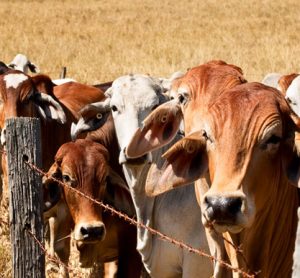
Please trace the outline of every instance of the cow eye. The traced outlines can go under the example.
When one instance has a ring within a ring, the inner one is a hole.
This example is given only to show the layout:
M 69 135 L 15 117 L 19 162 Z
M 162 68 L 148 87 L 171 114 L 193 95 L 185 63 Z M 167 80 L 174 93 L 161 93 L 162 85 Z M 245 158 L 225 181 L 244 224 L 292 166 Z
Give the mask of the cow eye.
M 188 97 L 187 93 L 180 93 L 178 96 L 178 100 L 180 104 L 185 105 L 187 103 Z
M 100 113 L 99 112 L 96 116 L 96 117 L 98 120 L 102 119 L 102 114 Z
M 282 138 L 276 135 L 272 135 L 266 142 L 266 144 L 270 144 L 275 145 L 279 143 L 280 143 L 281 139 Z
M 185 101 L 185 97 L 183 95 L 179 95 L 178 98 L 179 101 L 182 105 Z
M 71 179 L 70 178 L 68 175 L 64 175 L 62 176 L 63 182 L 67 182 L 66 183 L 70 182 Z
M 114 112 L 118 111 L 117 107 L 114 105 L 112 105 L 111 108 L 112 111 Z

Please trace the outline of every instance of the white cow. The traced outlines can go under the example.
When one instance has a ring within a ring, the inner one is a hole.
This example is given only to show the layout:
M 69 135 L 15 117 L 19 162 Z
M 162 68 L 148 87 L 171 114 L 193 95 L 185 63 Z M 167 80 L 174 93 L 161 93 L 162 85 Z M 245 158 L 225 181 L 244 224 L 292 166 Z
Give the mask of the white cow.
M 28 74 L 29 69 L 32 73 L 37 73 L 39 72 L 39 68 L 33 63 L 23 54 L 17 54 L 14 59 L 10 62 L 8 66 L 13 69 L 22 71 L 27 74 Z
M 163 233 L 186 243 L 196 248 L 209 252 L 208 244 L 203 226 L 201 222 L 201 213 L 195 195 L 193 185 L 182 187 L 155 197 L 147 197 L 145 190 L 145 181 L 151 163 L 158 164 L 162 163 L 161 155 L 169 146 L 163 149 L 155 151 L 140 158 L 134 159 L 128 159 L 126 155 L 126 147 L 130 142 L 137 128 L 141 126 L 144 119 L 153 109 L 164 101 L 163 88 L 158 80 L 145 75 L 128 75 L 116 79 L 107 93 L 110 98 L 110 104 L 120 148 L 119 161 L 122 165 L 130 190 L 136 210 L 138 221 Z M 208 259 L 189 252 L 167 242 L 160 240 L 157 236 L 153 236 L 148 230 L 138 228 L 138 239 L 137 248 L 141 255 L 145 267 L 152 277 L 183 277 L 187 278 L 200 277 L 211 277 L 213 273 L 213 265 Z M 97 106 L 100 112 L 108 109 L 101 103 L 95 103 L 93 107 Z

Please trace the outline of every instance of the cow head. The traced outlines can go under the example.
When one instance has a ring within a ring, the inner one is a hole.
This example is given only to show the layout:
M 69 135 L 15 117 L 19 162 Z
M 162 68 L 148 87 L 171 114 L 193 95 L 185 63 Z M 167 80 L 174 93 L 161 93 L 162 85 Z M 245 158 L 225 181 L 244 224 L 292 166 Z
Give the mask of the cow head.
M 67 143 L 61 146 L 55 157 L 55 161 L 48 172 L 48 177 L 54 177 L 71 187 L 76 189 L 85 195 L 94 199 L 107 202 L 132 216 L 132 203 L 128 189 L 124 181 L 108 166 L 108 152 L 102 145 L 88 140 L 78 139 L 77 141 Z M 59 188 L 59 184 L 50 178 L 44 178 L 43 182 L 44 186 L 44 199 L 46 210 L 57 203 L 60 198 L 64 197 L 75 225 L 74 230 L 74 238 L 78 245 L 93 243 L 103 240 L 105 236 L 105 225 L 102 219 L 102 208 L 96 203 L 66 187 L 62 188 L 63 194 Z M 52 191 L 51 196 L 47 193 Z M 47 207 L 47 200 L 49 203 Z
M 66 118 L 65 114 L 59 103 L 50 95 L 45 94 L 38 91 L 31 77 L 19 71 L 9 70 L 0 76 L 0 89 L 2 104 L 0 115 L 0 127 L 4 133 L 5 131 L 5 120 L 12 117 L 41 117 L 45 119 L 54 119 L 61 123 L 66 123 Z
M 130 141 L 136 130 L 142 126 L 142 122 L 151 111 L 165 101 L 165 97 L 163 93 L 163 89 L 158 81 L 148 76 L 135 74 L 133 75 L 122 76 L 114 81 L 111 88 L 107 92 L 111 98 L 110 105 L 115 126 L 117 136 L 120 147 L 119 163 L 135 164 L 140 164 L 151 160 L 148 155 L 131 160 L 126 155 L 126 149 Z
M 72 123 L 71 128 L 71 137 L 73 141 L 81 134 L 85 132 L 88 132 L 96 130 L 101 127 L 105 124 L 110 114 L 110 109 L 109 102 L 110 104 L 110 100 L 109 98 L 105 100 L 104 101 L 93 104 L 89 104 L 84 107 L 79 111 L 80 117 L 77 123 L 77 124 Z
M 206 226 L 213 224 L 216 230 L 220 232 L 228 231 L 236 233 L 252 225 L 254 219 L 260 216 L 264 210 L 269 210 L 273 201 L 291 187 L 288 183 L 288 177 L 293 184 L 299 183 L 299 159 L 297 153 L 298 146 L 296 132 L 300 127 L 298 118 L 291 110 L 278 90 L 256 83 L 239 86 L 221 95 L 210 107 L 207 114 L 203 116 L 203 127 L 199 132 L 195 132 L 180 141 L 164 154 L 166 161 L 162 168 L 158 169 L 152 166 L 148 174 L 146 187 L 148 192 L 153 195 L 164 192 L 178 186 L 186 184 L 203 176 L 208 168 L 209 173 L 210 187 L 208 191 L 200 197 L 203 221 Z
M 28 58 L 23 54 L 17 54 L 14 59 L 10 62 L 9 67 L 16 70 L 19 70 L 27 74 L 29 70 L 33 73 L 38 73 L 39 71 L 39 69 L 34 63 L 30 62 Z
M 184 76 L 173 81 L 169 94 L 175 99 L 165 103 L 153 111 L 144 121 L 143 125 L 136 133 L 133 139 L 127 149 L 127 153 L 128 157 L 137 157 L 154 149 L 159 148 L 171 142 L 180 127 L 182 120 L 184 121 L 184 130 L 185 134 L 189 134 L 202 128 L 202 114 L 205 114 L 210 102 L 225 90 L 246 82 L 242 74 L 242 70 L 236 66 L 228 64 L 222 61 L 212 61 L 189 70 Z

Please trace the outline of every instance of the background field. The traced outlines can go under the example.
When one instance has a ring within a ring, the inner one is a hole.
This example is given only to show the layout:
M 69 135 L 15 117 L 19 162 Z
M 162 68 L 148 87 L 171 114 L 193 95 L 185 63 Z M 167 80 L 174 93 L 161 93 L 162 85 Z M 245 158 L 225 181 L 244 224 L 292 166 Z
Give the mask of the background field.
M 67 66 L 68 71 L 67 75 L 85 83 L 106 82 L 124 74 L 137 72 L 166 77 L 178 70 L 184 70 L 212 59 L 221 59 L 239 66 L 243 69 L 247 80 L 259 82 L 266 73 L 273 72 L 289 73 L 300 71 L 300 1 L 292 0 L 279 1 L 263 0 L 244 1 L 236 0 L 219 1 L 215 0 L 202 1 L 194 0 L 183 0 L 179 1 L 163 0 L 83 1 L 79 0 L 61 1 L 12 1 L 0 0 L 0 60 L 8 63 L 18 53 L 25 53 L 34 63 L 38 64 L 43 73 L 49 74 L 53 78 L 58 78 L 62 66 Z M 7 230 L 3 226 L 0 241 L 0 277 L 9 277 L 10 267 L 6 265 L 9 260 L 9 245 L 7 239 Z
M 299 45 L 300 33 L 300 2 L 295 0 L 280 1 L 268 0 L 240 1 L 231 0 L 223 1 L 211 0 L 207 1 L 187 0 L 177 1 L 165 0 L 83 1 L 76 0 L 64 1 L 10 1 L 0 0 L 0 38 L 1 60 L 8 62 L 19 52 L 27 54 L 33 62 L 37 63 L 42 71 L 57 79 L 62 66 L 68 66 L 68 76 L 73 77 L 82 82 L 92 83 L 106 81 L 131 72 L 141 72 L 161 76 L 168 76 L 173 72 L 191 67 L 212 59 L 221 59 L 241 66 L 249 80 L 260 80 L 266 72 L 278 71 L 284 73 L 299 71 L 300 49 Z

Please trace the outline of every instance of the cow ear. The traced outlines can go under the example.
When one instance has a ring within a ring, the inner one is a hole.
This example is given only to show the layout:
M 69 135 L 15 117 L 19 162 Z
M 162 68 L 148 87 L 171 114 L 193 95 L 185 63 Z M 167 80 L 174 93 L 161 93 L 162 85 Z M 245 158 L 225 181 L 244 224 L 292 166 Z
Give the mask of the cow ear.
M 114 171 L 111 169 L 109 170 L 109 174 L 107 177 L 107 185 L 105 197 L 105 201 L 117 209 L 120 210 L 130 216 L 134 216 L 135 215 L 135 211 L 132 200 L 130 192 L 128 187 L 124 180 Z
M 38 67 L 39 66 L 36 66 L 33 62 L 32 64 L 29 60 L 28 65 L 28 66 L 31 72 L 34 73 L 39 73 L 40 71 Z
M 143 155 L 161 147 L 169 143 L 175 136 L 180 126 L 180 124 L 183 118 L 182 112 L 180 106 L 176 100 L 172 100 L 161 105 L 157 108 L 145 119 L 143 123 L 143 127 L 138 129 L 126 149 L 126 155 L 130 158 L 134 158 L 143 156 Z
M 44 207 L 44 212 L 49 210 L 53 207 L 59 202 L 62 197 L 62 191 L 60 185 L 55 181 L 51 178 L 53 177 L 57 179 L 61 179 L 61 173 L 60 168 L 57 162 L 55 162 L 50 168 L 47 174 L 49 175 L 43 177 L 43 187 Z
M 188 184 L 198 179 L 203 175 L 204 175 L 208 168 L 206 149 L 206 141 L 201 132 L 196 132 L 180 140 L 167 151 L 163 156 L 165 161 L 161 168 L 155 164 L 151 166 L 147 176 L 145 189 L 148 196 L 155 196 L 170 190 L 176 187 Z

